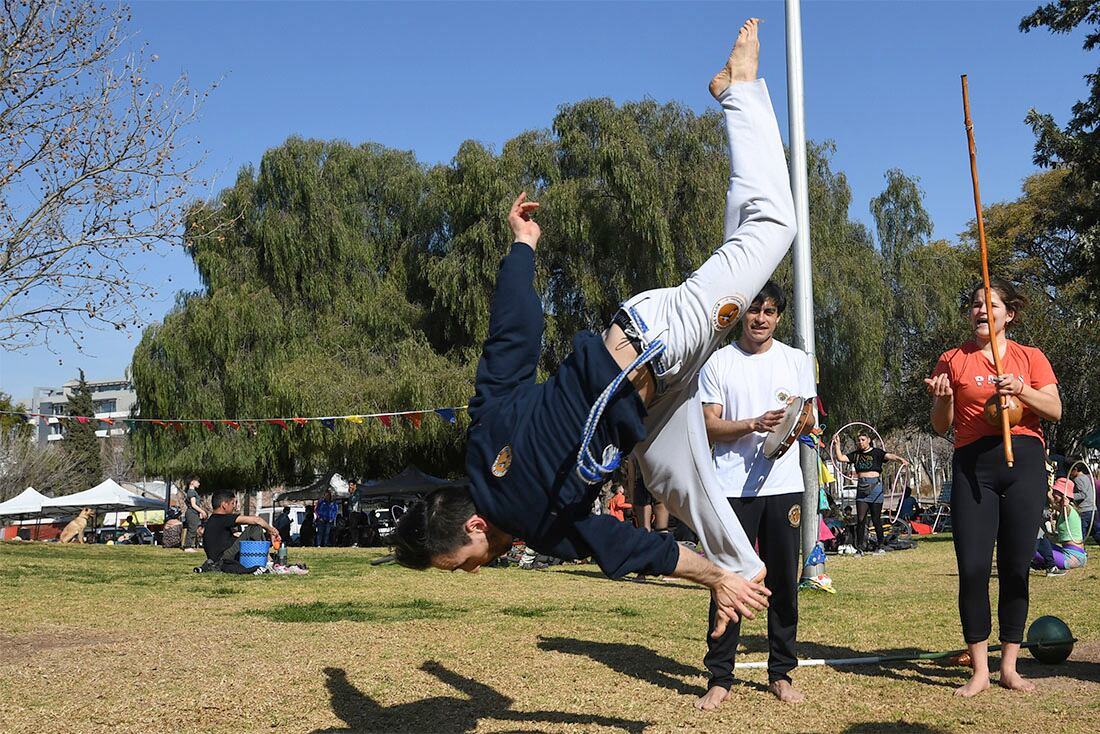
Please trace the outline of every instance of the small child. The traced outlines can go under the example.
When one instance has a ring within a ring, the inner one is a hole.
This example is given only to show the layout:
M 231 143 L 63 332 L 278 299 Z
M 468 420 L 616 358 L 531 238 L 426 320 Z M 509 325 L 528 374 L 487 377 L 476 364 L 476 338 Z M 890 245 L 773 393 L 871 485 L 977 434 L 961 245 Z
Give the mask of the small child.
M 1065 574 L 1068 569 L 1082 567 L 1086 564 L 1087 556 L 1083 543 L 1083 536 L 1080 516 L 1071 501 L 1072 486 L 1066 478 L 1059 478 L 1055 483 L 1048 495 L 1053 532 L 1054 542 L 1044 535 L 1038 539 L 1034 562 L 1047 570 L 1047 576 L 1060 576 Z

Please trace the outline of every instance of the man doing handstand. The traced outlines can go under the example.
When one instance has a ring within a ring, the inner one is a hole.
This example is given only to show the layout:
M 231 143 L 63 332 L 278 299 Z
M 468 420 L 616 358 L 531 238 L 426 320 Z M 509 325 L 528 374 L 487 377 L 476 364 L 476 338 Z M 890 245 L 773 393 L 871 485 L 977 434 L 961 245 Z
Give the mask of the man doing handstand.
M 486 341 L 476 375 L 476 394 L 470 402 L 466 466 L 471 488 L 438 490 L 402 517 L 395 538 L 395 556 L 406 567 L 473 571 L 508 551 L 515 535 L 540 552 L 569 560 L 591 556 L 606 575 L 616 579 L 631 572 L 682 577 L 710 587 L 717 609 L 715 630 L 767 606 L 763 567 L 727 501 L 706 488 L 717 484 L 708 448 L 697 374 L 788 250 L 794 235 L 794 210 L 783 149 L 766 86 L 756 76 L 759 48 L 756 19 L 749 19 L 742 28 L 726 65 L 710 84 L 722 107 L 730 146 L 731 170 L 726 210 L 728 238 L 716 252 L 679 287 L 647 291 L 625 302 L 604 334 L 577 333 L 573 352 L 545 384 L 534 383 L 544 322 L 539 296 L 533 288 L 535 250 L 541 231 L 530 217 L 538 205 L 520 194 L 507 217 L 515 240 L 498 273 Z M 590 512 L 599 481 L 633 449 L 648 489 L 699 536 L 709 561 L 662 536 Z M 605 448 L 599 461 L 588 451 L 591 444 Z

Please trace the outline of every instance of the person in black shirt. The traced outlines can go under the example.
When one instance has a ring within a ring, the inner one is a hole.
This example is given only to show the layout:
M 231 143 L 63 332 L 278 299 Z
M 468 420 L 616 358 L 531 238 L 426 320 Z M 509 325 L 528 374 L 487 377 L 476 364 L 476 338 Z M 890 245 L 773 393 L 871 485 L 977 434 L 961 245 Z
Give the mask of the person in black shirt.
M 264 530 L 273 542 L 281 537 L 279 531 L 261 517 L 237 514 L 238 501 L 234 492 L 222 489 L 215 492 L 212 498 L 213 513 L 207 520 L 204 533 L 204 547 L 207 557 L 207 564 L 222 572 L 241 574 L 253 573 L 254 569 L 244 567 L 239 563 L 240 540 L 262 540 Z M 249 526 L 238 537 L 233 531 L 239 525 Z
M 869 511 L 874 525 L 878 544 L 876 553 L 883 553 L 884 537 L 881 515 L 885 496 L 881 478 L 884 461 L 899 461 L 906 467 L 909 463 L 905 458 L 874 446 L 870 434 L 861 430 L 857 436 L 858 446 L 847 453 L 841 453 L 838 441 L 833 444 L 834 457 L 837 461 L 853 464 L 857 478 L 857 503 L 856 548 L 859 554 L 864 550 L 866 530 L 865 521 Z
M 186 490 L 184 502 L 185 512 L 184 518 L 185 526 L 185 531 L 182 538 L 182 545 L 185 550 L 194 551 L 198 546 L 200 522 L 206 518 L 206 512 L 202 509 L 198 492 L 200 485 L 199 477 L 191 477 L 185 482 Z
M 284 506 L 280 514 L 275 519 L 273 524 L 278 533 L 289 542 L 291 536 L 292 520 L 290 514 L 290 508 Z

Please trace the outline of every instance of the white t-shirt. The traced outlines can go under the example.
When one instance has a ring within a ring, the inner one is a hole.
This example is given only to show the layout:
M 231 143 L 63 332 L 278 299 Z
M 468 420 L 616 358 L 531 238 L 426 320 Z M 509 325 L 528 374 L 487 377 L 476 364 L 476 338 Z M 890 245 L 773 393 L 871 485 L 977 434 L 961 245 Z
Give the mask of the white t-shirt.
M 739 420 L 754 418 L 768 411 L 784 407 L 791 396 L 810 398 L 816 395 L 815 372 L 811 356 L 773 339 L 770 349 L 760 354 L 747 354 L 734 342 L 713 354 L 700 373 L 700 395 L 703 402 L 722 405 L 722 419 Z M 798 449 L 793 446 L 775 462 L 763 456 L 763 447 L 767 434 L 752 432 L 732 442 L 719 442 L 714 446 L 713 455 L 717 473 L 727 497 L 746 497 L 774 495 L 804 491 Z

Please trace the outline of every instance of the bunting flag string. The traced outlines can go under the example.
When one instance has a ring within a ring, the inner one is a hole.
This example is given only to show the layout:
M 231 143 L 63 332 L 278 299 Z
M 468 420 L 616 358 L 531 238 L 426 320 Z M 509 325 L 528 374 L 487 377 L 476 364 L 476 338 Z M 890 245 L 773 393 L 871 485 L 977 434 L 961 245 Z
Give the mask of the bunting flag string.
M 191 424 L 200 425 L 215 433 L 219 425 L 230 431 L 236 431 L 243 428 L 252 435 L 256 434 L 260 425 L 270 425 L 285 431 L 315 423 L 328 430 L 334 430 L 339 422 L 361 425 L 368 419 L 376 419 L 387 429 L 392 428 L 395 416 L 403 418 L 415 429 L 419 431 L 425 415 L 434 414 L 450 425 L 457 425 L 457 412 L 466 410 L 467 406 L 373 413 L 354 414 L 338 416 L 247 418 L 228 419 L 220 418 L 159 419 L 135 417 L 119 418 L 93 418 L 86 416 L 55 415 L 22 411 L 0 410 L 0 415 L 13 415 L 24 421 L 39 419 L 48 424 L 51 418 L 58 422 L 75 421 L 82 424 L 98 422 L 110 427 L 121 422 L 132 430 L 141 425 L 172 428 L 181 433 Z

